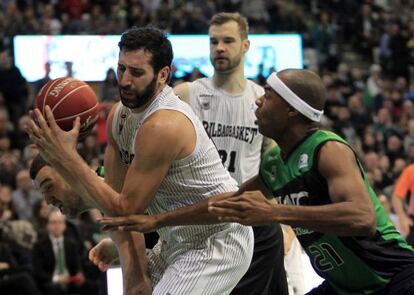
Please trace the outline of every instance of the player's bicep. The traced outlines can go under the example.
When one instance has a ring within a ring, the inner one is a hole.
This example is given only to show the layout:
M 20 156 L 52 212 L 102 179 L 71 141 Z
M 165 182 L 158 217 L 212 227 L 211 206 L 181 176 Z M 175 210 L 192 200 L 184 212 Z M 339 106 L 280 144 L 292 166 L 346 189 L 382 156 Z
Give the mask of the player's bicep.
M 326 180 L 328 185 L 329 194 L 333 203 L 352 201 L 370 203 L 368 191 L 366 189 L 363 177 L 358 165 L 356 157 L 352 150 L 344 144 L 332 141 L 324 144 L 321 148 L 319 154 L 319 160 L 318 164 L 319 170 L 322 175 Z M 341 155 L 339 160 L 337 155 Z
M 152 120 L 152 122 L 143 124 L 137 134 L 135 144 L 135 155 L 126 174 L 125 180 L 121 195 L 131 207 L 125 209 L 131 213 L 143 213 L 156 193 L 161 183 L 167 174 L 172 162 L 177 158 L 181 148 L 180 137 L 176 136 L 180 131 L 176 130 L 176 126 L 168 126 L 168 124 L 153 122 L 158 120 Z

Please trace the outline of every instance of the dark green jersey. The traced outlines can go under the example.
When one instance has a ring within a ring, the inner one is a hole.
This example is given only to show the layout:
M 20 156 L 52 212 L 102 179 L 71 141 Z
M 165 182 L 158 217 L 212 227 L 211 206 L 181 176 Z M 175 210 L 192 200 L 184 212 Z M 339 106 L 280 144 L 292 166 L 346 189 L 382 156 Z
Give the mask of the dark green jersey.
M 351 294 L 373 294 L 384 287 L 394 275 L 410 264 L 414 264 L 414 250 L 408 245 L 395 228 L 380 204 L 378 199 L 371 187 L 359 162 L 358 162 L 365 185 L 375 209 L 377 222 L 375 237 L 343 237 L 314 231 L 299 227 L 293 228 L 301 244 L 309 256 L 316 272 L 333 286 L 340 295 Z M 332 203 L 328 190 L 327 182 L 318 171 L 317 161 L 320 148 L 326 141 L 336 141 L 347 144 L 343 139 L 331 132 L 319 130 L 309 135 L 288 155 L 283 160 L 278 146 L 267 152 L 262 162 L 260 173 L 267 187 L 271 189 L 274 197 L 281 203 L 288 205 L 303 205 L 307 206 L 328 204 Z M 341 161 L 341 155 L 338 155 L 338 161 Z

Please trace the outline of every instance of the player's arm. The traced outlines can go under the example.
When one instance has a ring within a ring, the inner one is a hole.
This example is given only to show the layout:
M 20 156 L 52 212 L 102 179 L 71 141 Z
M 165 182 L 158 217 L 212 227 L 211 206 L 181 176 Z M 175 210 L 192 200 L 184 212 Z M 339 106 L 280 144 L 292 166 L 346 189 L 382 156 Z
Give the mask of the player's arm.
M 223 201 L 212 203 L 209 210 L 218 215 L 223 221 L 234 222 L 250 225 L 263 224 L 275 222 L 306 228 L 312 230 L 346 236 L 360 236 L 374 235 L 376 228 L 376 219 L 373 205 L 366 188 L 354 154 L 349 147 L 341 143 L 335 142 L 328 142 L 320 148 L 318 167 L 322 177 L 327 181 L 328 189 L 332 204 L 317 206 L 291 206 L 275 204 L 266 199 L 260 191 L 248 191 L 241 195 Z M 338 155 L 342 156 L 338 162 Z
M 110 237 L 114 242 L 117 249 L 122 271 L 124 294 L 151 294 L 151 285 L 147 270 L 147 265 L 145 245 L 145 241 L 143 235 L 139 233 L 127 233 L 118 231 L 110 233 Z M 121 192 L 128 168 L 128 166 L 122 162 L 119 151 L 113 137 L 112 130 L 112 122 L 116 106 L 114 106 L 109 114 L 107 122 L 107 133 L 108 143 L 105 152 L 104 164 L 105 170 L 105 182 L 117 192 Z M 95 259 L 99 265 L 100 260 L 96 254 Z M 95 264 L 97 263 L 92 260 Z
M 117 229 L 128 231 L 151 232 L 163 227 L 170 226 L 197 224 L 210 224 L 222 222 L 217 217 L 217 216 L 209 212 L 208 208 L 209 202 L 222 200 L 234 196 L 241 194 L 247 190 L 262 190 L 266 196 L 270 197 L 271 195 L 261 180 L 259 176 L 255 176 L 241 185 L 238 191 L 225 193 L 211 197 L 198 203 L 171 211 L 166 212 L 156 215 L 134 215 L 114 217 L 104 217 L 98 221 L 105 225 L 104 230 L 112 231 Z
M 188 103 L 189 103 L 189 84 L 188 82 L 184 82 L 177 85 L 173 88 L 174 93 L 178 96 L 180 97 L 180 99 Z
M 412 176 L 411 169 L 405 169 L 402 173 L 398 179 L 397 179 L 392 197 L 392 204 L 396 214 L 399 218 L 400 222 L 400 227 L 403 235 L 407 236 L 410 231 L 410 227 L 414 224 L 410 217 L 406 213 L 404 206 L 406 196 L 409 191 L 409 183 L 413 177 Z

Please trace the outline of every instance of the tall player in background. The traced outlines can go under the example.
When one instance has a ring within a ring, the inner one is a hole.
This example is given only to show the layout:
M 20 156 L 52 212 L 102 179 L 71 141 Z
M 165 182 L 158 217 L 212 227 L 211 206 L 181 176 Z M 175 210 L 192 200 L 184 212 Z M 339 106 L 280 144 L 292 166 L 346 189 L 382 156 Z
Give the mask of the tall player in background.
M 40 153 L 79 195 L 90 200 L 98 208 L 111 215 L 123 215 L 135 213 L 159 214 L 202 201 L 206 202 L 210 196 L 218 193 L 234 192 L 237 188 L 236 183 L 222 165 L 213 143 L 208 137 L 201 123 L 189 106 L 178 99 L 167 84 L 173 54 L 170 42 L 159 29 L 149 28 L 133 28 L 123 34 L 119 43 L 118 78 L 121 102 L 115 105 L 108 118 L 108 144 L 105 154 L 105 183 L 91 170 L 76 151 L 76 144 L 80 126 L 78 117 L 71 132 L 65 132 L 58 127 L 49 106 L 45 109 L 46 119 L 37 108 L 35 114 L 36 123 L 32 119 L 28 131 L 30 137 L 39 148 Z M 224 223 L 198 226 L 175 226 L 159 229 L 160 240 L 154 248 L 145 253 L 142 234 L 134 239 L 122 241 L 121 246 L 130 247 L 131 260 L 128 265 L 134 269 L 123 268 L 123 276 L 137 276 L 136 282 L 145 282 L 140 294 L 151 294 L 151 288 L 146 285 L 146 256 L 152 284 L 152 294 L 229 294 L 247 270 L 253 253 L 253 234 L 251 228 L 235 224 Z M 203 212 L 197 212 L 190 218 L 197 223 L 208 223 L 212 216 L 204 206 Z
M 209 32 L 210 44 L 210 59 L 215 71 L 211 78 L 202 78 L 190 83 L 183 83 L 175 87 L 174 91 L 180 98 L 189 103 L 202 121 L 205 129 L 216 145 L 224 165 L 233 177 L 240 184 L 258 174 L 262 152 L 275 143 L 259 134 L 254 112 L 256 99 L 264 94 L 263 88 L 251 81 L 246 79 L 244 73 L 244 57 L 249 48 L 248 31 L 248 24 L 246 18 L 237 13 L 218 13 L 213 16 L 210 22 Z M 279 224 L 254 227 L 255 245 L 252 263 L 248 271 L 231 294 L 287 294 L 286 277 L 283 261 L 284 256 L 282 231 Z

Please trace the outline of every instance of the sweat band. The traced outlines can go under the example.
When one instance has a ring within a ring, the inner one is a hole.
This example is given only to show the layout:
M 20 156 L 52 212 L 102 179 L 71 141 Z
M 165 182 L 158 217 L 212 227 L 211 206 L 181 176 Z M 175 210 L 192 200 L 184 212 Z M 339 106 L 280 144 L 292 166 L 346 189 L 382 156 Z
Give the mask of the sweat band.
M 278 78 L 274 71 L 267 79 L 267 84 L 278 94 L 285 100 L 294 108 L 302 114 L 311 120 L 319 123 L 323 114 L 323 110 L 318 110 L 314 108 L 308 104 L 294 93 L 283 81 Z

